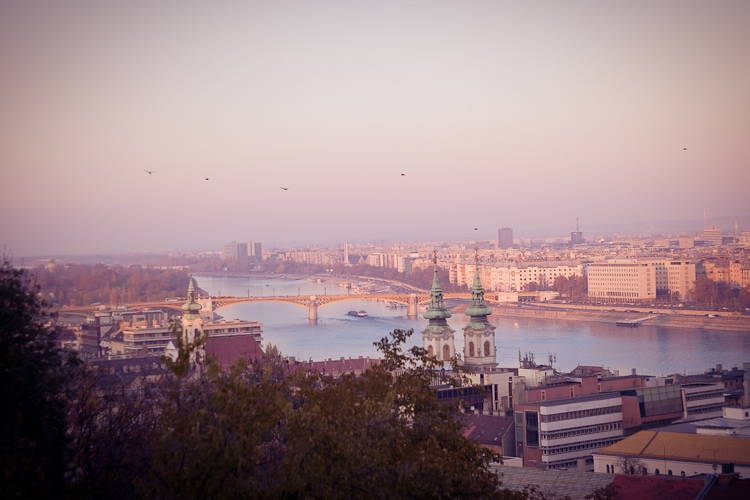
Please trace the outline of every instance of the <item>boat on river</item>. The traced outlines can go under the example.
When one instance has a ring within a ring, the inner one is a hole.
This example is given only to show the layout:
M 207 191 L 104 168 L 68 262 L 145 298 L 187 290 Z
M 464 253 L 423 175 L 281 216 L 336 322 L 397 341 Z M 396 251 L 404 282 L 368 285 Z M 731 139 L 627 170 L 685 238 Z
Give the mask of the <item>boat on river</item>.
M 357 310 L 349 310 L 347 314 L 351 316 L 358 317 L 367 317 L 368 315 L 367 311 L 363 310 L 355 311 Z

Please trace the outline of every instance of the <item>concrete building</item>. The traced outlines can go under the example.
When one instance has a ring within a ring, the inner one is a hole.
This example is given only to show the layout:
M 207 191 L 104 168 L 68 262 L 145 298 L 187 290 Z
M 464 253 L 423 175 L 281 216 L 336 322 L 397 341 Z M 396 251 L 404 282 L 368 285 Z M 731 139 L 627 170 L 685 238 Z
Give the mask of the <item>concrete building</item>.
M 641 302 L 649 302 L 656 299 L 657 283 L 657 265 L 653 262 L 633 260 L 614 260 L 597 263 L 587 265 L 588 295 L 593 300 L 604 302 L 620 302 L 624 303 Z
M 247 251 L 247 255 L 252 261 L 257 263 L 262 261 L 262 244 L 259 242 L 247 241 L 246 245 Z
M 680 260 L 666 260 L 664 264 L 667 276 L 667 290 L 673 300 L 681 302 L 681 301 L 690 300 L 692 292 L 690 291 L 695 287 L 696 273 L 696 266 L 695 262 Z
M 683 417 L 687 419 L 704 419 L 722 416 L 723 409 L 727 404 L 724 394 L 725 390 L 723 383 L 689 383 L 682 385 L 684 413 Z
M 515 410 L 515 419 L 517 454 L 523 458 L 524 467 L 542 467 L 550 469 L 572 469 L 589 471 L 594 469 L 592 453 L 600 449 L 615 443 L 624 437 L 622 397 L 617 393 L 588 395 L 573 399 L 564 399 L 516 405 Z
M 513 240 L 513 232 L 512 228 L 508 227 L 505 227 L 498 229 L 498 248 L 503 249 L 512 248 L 514 243 Z
M 222 245 L 222 260 L 234 260 L 238 261 L 242 259 L 246 259 L 248 256 L 248 248 L 247 243 L 242 243 L 233 242 L 226 244 Z
M 680 385 L 663 385 L 654 377 L 633 374 L 625 377 L 602 378 L 598 375 L 591 376 L 555 378 L 548 376 L 544 385 L 522 387 L 524 392 L 513 399 L 516 403 L 514 407 L 518 456 L 522 457 L 525 467 L 538 467 L 592 471 L 594 466 L 592 453 L 640 430 L 670 423 L 683 416 L 683 398 Z M 514 395 L 518 393 L 518 388 L 514 387 Z
M 714 474 L 718 472 L 736 472 L 742 477 L 750 477 L 750 438 L 731 436 L 691 434 L 661 431 L 642 431 L 617 443 L 613 444 L 594 453 L 594 471 L 600 473 L 617 470 L 624 459 L 636 460 L 641 468 L 645 468 L 647 474 L 677 476 L 691 476 L 699 474 Z M 634 472 L 643 474 L 643 470 Z
M 722 238 L 721 229 L 720 229 L 713 225 L 708 225 L 704 230 L 702 236 L 705 245 L 722 245 Z
M 558 276 L 569 278 L 576 276 L 583 276 L 583 266 L 581 262 L 575 261 L 534 261 L 530 262 L 505 262 L 489 265 L 478 266 L 482 282 L 488 284 L 488 289 L 492 291 L 505 292 L 516 292 L 523 291 L 532 283 L 543 287 L 552 285 Z M 476 266 L 468 263 L 456 263 L 451 266 L 450 271 L 451 284 L 471 286 L 476 272 Z

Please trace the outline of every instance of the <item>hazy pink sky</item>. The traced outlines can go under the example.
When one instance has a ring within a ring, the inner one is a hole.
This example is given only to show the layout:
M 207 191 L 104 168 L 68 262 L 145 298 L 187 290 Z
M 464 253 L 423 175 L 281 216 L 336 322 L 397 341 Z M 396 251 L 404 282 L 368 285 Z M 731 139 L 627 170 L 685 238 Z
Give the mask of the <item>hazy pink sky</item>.
M 0 242 L 16 255 L 117 251 L 216 248 L 227 241 L 257 240 L 265 245 L 358 241 L 496 238 L 498 226 L 512 226 L 516 232 L 539 228 L 585 225 L 669 219 L 702 219 L 704 205 L 712 216 L 750 215 L 750 3 L 746 1 L 326 1 L 1 1 L 0 11 Z

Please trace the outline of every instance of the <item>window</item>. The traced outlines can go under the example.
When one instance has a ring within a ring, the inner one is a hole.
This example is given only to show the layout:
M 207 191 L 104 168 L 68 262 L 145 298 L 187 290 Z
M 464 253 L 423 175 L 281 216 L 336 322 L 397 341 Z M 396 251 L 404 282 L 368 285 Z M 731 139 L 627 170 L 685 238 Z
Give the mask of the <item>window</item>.
M 484 356 L 490 356 L 490 345 L 489 341 L 485 341 L 484 346 Z
M 525 411 L 526 419 L 526 445 L 535 447 L 539 446 L 539 436 L 538 427 L 539 425 L 538 412 L 534 411 Z
M 471 342 L 469 344 L 469 355 L 470 357 L 474 357 L 475 353 L 474 344 L 475 343 Z

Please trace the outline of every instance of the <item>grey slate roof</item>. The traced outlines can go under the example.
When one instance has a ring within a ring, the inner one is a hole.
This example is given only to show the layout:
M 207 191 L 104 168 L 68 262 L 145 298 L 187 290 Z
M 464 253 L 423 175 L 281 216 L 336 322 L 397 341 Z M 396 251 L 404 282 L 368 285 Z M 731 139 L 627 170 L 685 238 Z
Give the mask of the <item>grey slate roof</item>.
M 529 485 L 536 485 L 540 491 L 544 493 L 547 498 L 556 498 L 568 496 L 573 500 L 582 500 L 596 489 L 605 487 L 614 480 L 615 474 L 603 474 L 587 472 L 581 472 L 562 470 L 553 470 L 524 467 L 515 467 L 500 465 L 490 466 L 499 476 L 502 483 L 502 488 L 517 491 L 521 491 Z

